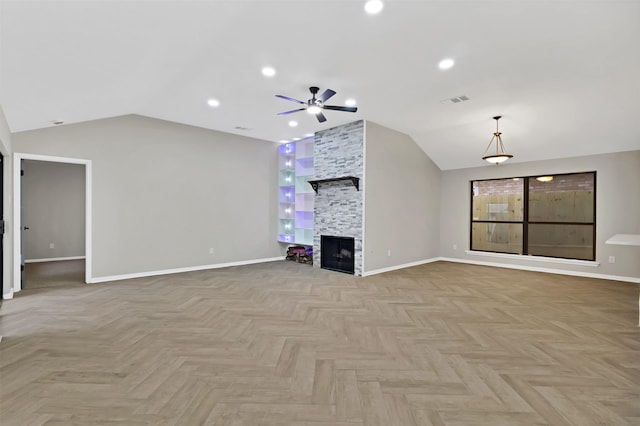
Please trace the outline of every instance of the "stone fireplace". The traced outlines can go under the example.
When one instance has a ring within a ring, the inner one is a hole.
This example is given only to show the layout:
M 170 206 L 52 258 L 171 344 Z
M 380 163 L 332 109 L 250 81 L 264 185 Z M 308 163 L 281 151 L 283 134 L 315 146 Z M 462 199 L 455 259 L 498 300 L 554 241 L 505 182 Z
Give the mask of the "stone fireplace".
M 314 146 L 314 180 L 330 180 L 344 177 L 359 178 L 357 187 L 352 179 L 348 179 L 325 182 L 318 185 L 314 203 L 314 216 L 313 259 L 314 267 L 322 267 L 322 236 L 328 236 L 353 239 L 352 255 L 353 269 L 350 273 L 362 275 L 363 266 L 362 255 L 363 221 L 364 161 L 364 121 L 351 123 L 315 133 Z

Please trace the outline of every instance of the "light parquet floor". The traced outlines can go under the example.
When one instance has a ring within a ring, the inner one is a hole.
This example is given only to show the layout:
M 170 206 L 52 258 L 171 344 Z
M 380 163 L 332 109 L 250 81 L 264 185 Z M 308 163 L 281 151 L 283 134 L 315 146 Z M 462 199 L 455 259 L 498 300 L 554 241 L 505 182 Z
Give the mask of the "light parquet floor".
M 24 274 L 23 289 L 28 290 L 41 288 L 60 287 L 66 287 L 74 284 L 79 285 L 84 285 L 85 281 L 85 259 L 79 259 L 77 260 L 69 260 L 44 262 L 26 263 Z
M 0 425 L 15 425 L 322 425 L 345 426 L 370 425 L 640 425 L 640 330 L 637 326 L 637 284 L 439 262 L 363 278 L 284 261 L 108 283 L 25 290 L 2 305 L 0 322 Z

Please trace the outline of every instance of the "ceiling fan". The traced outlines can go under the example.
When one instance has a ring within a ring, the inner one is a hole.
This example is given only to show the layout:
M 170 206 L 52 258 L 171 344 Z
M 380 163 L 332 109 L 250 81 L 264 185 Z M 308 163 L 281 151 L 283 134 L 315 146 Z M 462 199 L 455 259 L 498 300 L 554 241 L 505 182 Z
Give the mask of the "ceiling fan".
M 293 102 L 306 105 L 302 108 L 279 113 L 277 115 L 286 115 L 305 110 L 309 113 L 315 115 L 319 122 L 325 122 L 327 118 L 323 115 L 322 110 L 331 110 L 347 112 L 357 112 L 357 107 L 325 105 L 326 101 L 336 94 L 336 92 L 330 89 L 326 89 L 320 96 L 316 98 L 319 88 L 314 86 L 309 88 L 309 89 L 313 97 L 305 102 L 282 95 L 275 95 L 276 97 Z

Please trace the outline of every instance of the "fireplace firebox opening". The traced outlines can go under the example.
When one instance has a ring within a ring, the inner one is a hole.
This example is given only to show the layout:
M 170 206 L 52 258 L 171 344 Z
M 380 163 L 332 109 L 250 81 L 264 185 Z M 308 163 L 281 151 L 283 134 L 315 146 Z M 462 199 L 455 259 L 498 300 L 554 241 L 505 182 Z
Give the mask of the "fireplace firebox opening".
M 321 235 L 321 268 L 345 273 L 354 274 L 355 240 L 351 237 L 345 237 Z

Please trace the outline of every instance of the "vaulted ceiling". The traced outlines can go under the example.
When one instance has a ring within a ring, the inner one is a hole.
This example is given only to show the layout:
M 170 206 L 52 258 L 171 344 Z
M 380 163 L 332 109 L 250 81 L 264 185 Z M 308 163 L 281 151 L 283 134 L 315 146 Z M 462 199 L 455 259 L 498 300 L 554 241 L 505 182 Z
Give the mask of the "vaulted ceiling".
M 377 16 L 364 13 L 364 0 L 228 1 L 64 1 L 0 1 L 0 101 L 12 133 L 50 126 L 59 119 L 67 124 L 127 114 L 138 114 L 273 141 L 288 140 L 359 119 L 369 120 L 410 135 L 442 170 L 484 165 L 482 155 L 496 126 L 492 116 L 502 115 L 500 126 L 507 151 L 515 156 L 512 162 L 537 160 L 640 149 L 640 1 L 441 0 L 423 1 L 389 0 Z M 276 113 L 296 108 L 294 104 L 275 97 L 276 93 L 307 101 L 309 85 L 333 89 L 338 93 L 327 103 L 341 105 L 349 98 L 357 100 L 358 113 L 327 111 L 324 124 L 304 112 L 282 117 Z M 442 71 L 437 64 L 446 57 L 455 60 L 454 67 Z M 265 77 L 260 72 L 267 65 L 277 70 L 275 76 Z M 470 100 L 452 103 L 448 99 L 464 95 Z M 216 109 L 206 104 L 209 98 L 220 100 Z M 298 121 L 297 128 L 287 125 L 291 119 Z

